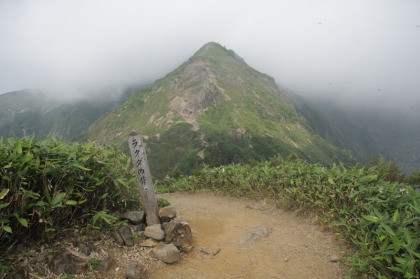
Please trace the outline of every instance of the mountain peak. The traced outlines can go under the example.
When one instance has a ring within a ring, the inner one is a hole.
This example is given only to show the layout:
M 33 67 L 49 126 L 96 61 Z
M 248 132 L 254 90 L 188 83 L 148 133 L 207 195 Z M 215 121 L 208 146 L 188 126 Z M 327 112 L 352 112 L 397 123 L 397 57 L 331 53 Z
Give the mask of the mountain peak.
M 214 42 L 211 42 L 207 43 L 203 46 L 196 52 L 192 58 L 202 58 L 215 59 L 220 60 L 228 58 L 228 57 L 233 58 L 239 62 L 244 63 L 245 63 L 244 59 L 238 55 L 232 50 L 230 50 L 218 43 Z
M 313 161 L 334 161 L 331 157 L 349 159 L 343 152 L 319 138 L 300 115 L 295 110 L 288 98 L 280 91 L 273 78 L 250 67 L 234 52 L 215 42 L 210 42 L 201 47 L 191 58 L 175 70 L 156 82 L 150 87 L 135 94 L 124 104 L 92 125 L 87 138 L 101 142 L 114 141 L 120 143 L 122 148 L 127 150 L 126 137 L 132 129 L 139 131 L 144 137 L 149 149 L 148 156 L 154 176 L 161 177 L 175 168 L 183 172 L 189 173 L 202 163 L 212 166 L 227 164 L 232 162 L 241 163 L 269 158 L 280 153 L 284 155 L 292 154 Z

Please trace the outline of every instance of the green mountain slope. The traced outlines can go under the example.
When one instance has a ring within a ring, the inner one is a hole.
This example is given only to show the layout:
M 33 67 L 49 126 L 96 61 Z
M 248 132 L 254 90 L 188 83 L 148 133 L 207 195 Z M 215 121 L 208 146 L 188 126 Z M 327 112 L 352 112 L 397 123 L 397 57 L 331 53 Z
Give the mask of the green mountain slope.
M 148 155 L 153 175 L 161 177 L 174 168 L 186 173 L 191 172 L 194 168 L 203 163 L 213 166 L 234 162 L 241 163 L 264 159 L 277 154 L 287 155 L 291 154 L 312 162 L 322 162 L 328 164 L 339 161 L 346 163 L 355 163 L 349 153 L 337 148 L 314 132 L 303 117 L 296 112 L 292 104 L 276 85 L 274 79 L 251 68 L 237 55 L 232 50 L 228 50 L 216 43 L 208 43 L 186 62 L 163 78 L 155 82 L 152 86 L 133 95 L 128 101 L 94 123 L 88 133 L 79 138 L 103 142 L 115 141 L 124 150 L 129 150 L 126 141 L 130 130 L 136 130 L 143 134 L 148 147 Z
M 49 135 L 59 139 L 69 140 L 83 132 L 86 132 L 92 123 L 102 115 L 109 112 L 114 108 L 126 101 L 133 91 L 138 91 L 138 86 L 134 89 L 127 89 L 119 98 L 111 97 L 104 97 L 94 101 L 86 99 L 74 101 L 67 101 L 55 99 L 39 90 L 23 90 L 0 95 L 0 137 L 8 138 L 14 134 L 19 137 L 23 136 L 23 128 L 27 136 L 33 133 L 37 139 L 42 139 Z
M 415 104 L 405 109 L 399 109 L 391 108 L 378 101 L 375 108 L 368 104 L 358 104 L 357 107 L 349 105 L 338 104 L 325 99 L 318 98 L 314 99 L 307 98 L 307 99 L 300 98 L 289 91 L 288 93 L 298 112 L 305 116 L 313 129 L 335 145 L 350 150 L 356 159 L 361 162 L 367 164 L 371 163 L 369 159 L 375 157 L 377 158 L 380 154 L 385 155 L 386 158 L 395 161 L 405 174 L 409 174 L 414 170 L 420 169 L 420 113 L 418 109 L 420 104 Z

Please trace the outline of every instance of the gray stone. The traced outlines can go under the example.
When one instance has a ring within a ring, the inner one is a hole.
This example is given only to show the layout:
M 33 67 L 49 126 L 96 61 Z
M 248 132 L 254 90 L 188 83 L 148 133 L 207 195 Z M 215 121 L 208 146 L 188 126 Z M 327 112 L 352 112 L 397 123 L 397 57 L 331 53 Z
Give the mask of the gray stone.
M 147 226 L 144 232 L 144 235 L 147 237 L 152 238 L 156 240 L 163 240 L 165 235 L 165 234 L 160 224 L 154 224 L 156 225 Z
M 121 219 L 127 220 L 133 224 L 136 225 L 143 223 L 145 219 L 145 212 L 143 211 L 129 211 L 131 212 L 127 212 L 120 215 Z
M 171 242 L 180 249 L 184 251 L 188 251 L 191 249 L 192 239 L 192 232 L 190 227 L 188 223 L 186 222 L 180 222 L 173 220 L 172 221 L 168 223 L 164 223 L 163 225 L 165 233 L 165 241 L 167 242 Z
M 86 271 L 88 267 L 88 263 L 81 258 L 69 253 L 65 253 L 67 254 L 57 254 L 51 258 L 49 262 L 50 268 L 56 275 L 63 273 L 70 274 L 80 274 Z
M 172 242 L 172 241 L 174 237 L 174 232 L 175 228 L 179 222 L 174 220 L 171 220 L 173 221 L 163 223 L 162 226 L 164 230 L 165 236 L 165 241 L 168 242 Z
M 136 261 L 132 261 L 134 262 L 131 262 L 126 270 L 125 277 L 127 279 L 138 279 L 147 278 L 146 269 L 143 265 Z
M 134 246 L 134 242 L 133 235 L 129 227 L 121 225 L 122 226 L 119 226 L 117 230 L 121 237 L 124 241 L 124 242 L 127 246 L 132 247 Z
M 117 230 L 113 231 L 112 231 L 111 235 L 114 240 L 118 245 L 123 246 L 124 246 L 124 241 L 123 239 Z
M 161 243 L 152 250 L 152 253 L 154 257 L 166 263 L 174 263 L 180 260 L 181 259 L 180 255 L 180 251 L 178 250 L 174 244 L 165 244 Z
M 175 207 L 173 206 L 166 206 L 168 207 L 164 207 L 159 210 L 159 215 L 161 222 L 168 222 L 175 218 L 177 216 Z

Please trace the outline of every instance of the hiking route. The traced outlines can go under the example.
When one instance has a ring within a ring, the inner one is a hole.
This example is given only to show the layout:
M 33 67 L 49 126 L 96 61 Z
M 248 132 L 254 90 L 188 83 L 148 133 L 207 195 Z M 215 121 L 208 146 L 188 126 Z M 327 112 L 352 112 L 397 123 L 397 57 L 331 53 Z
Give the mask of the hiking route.
M 227 197 L 214 194 L 210 192 L 198 192 L 194 193 L 177 193 L 160 195 L 177 208 L 178 215 L 177 219 L 188 222 L 193 232 L 193 250 L 178 263 L 158 267 L 151 272 L 151 278 L 166 278 L 170 279 L 183 278 L 278 278 L 286 279 L 305 278 L 343 278 L 346 269 L 339 259 L 345 254 L 344 245 L 338 241 L 333 233 L 326 231 L 319 225 L 311 223 L 308 219 L 277 208 L 271 204 L 244 198 Z

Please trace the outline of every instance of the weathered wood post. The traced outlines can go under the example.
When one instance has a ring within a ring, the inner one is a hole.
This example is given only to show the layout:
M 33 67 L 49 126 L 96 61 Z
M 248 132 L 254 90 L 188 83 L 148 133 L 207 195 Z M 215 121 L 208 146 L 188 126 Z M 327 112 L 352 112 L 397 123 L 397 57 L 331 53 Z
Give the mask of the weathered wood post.
M 160 224 L 158 207 L 155 195 L 155 192 L 148 163 L 142 136 L 134 131 L 130 133 L 128 140 L 129 147 L 132 160 L 136 174 L 137 182 L 139 186 L 140 191 L 140 195 L 144 206 L 146 217 L 146 221 L 148 226 L 156 224 Z

